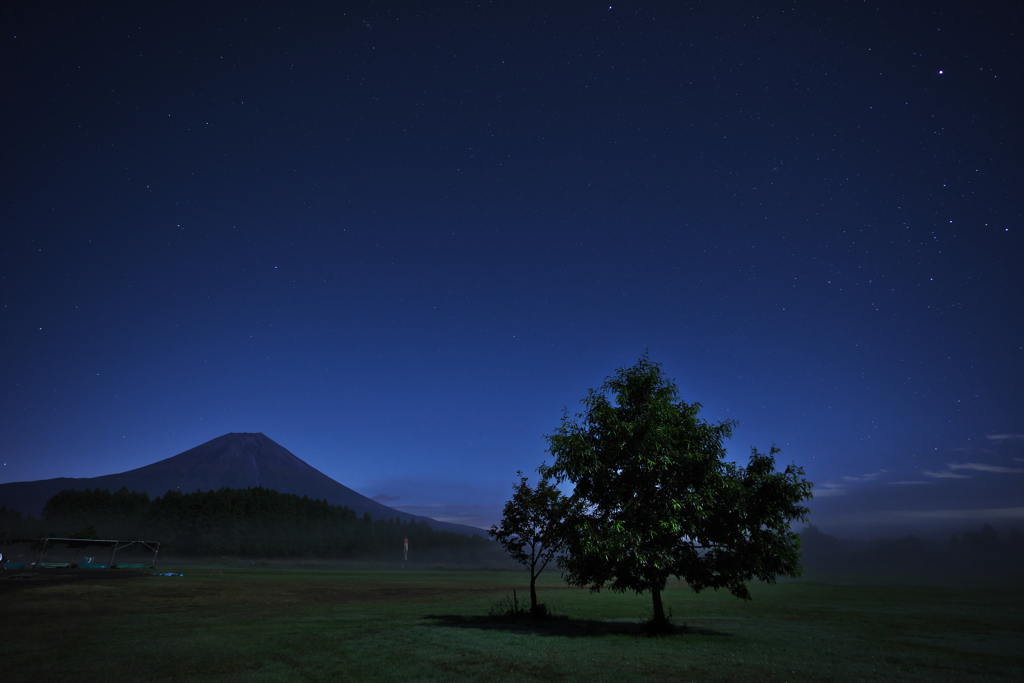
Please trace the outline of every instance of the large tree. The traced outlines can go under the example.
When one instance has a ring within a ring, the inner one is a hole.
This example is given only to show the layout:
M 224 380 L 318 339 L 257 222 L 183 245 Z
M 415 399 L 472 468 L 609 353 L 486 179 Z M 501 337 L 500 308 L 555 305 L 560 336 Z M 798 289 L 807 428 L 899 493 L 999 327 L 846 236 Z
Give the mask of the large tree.
M 494 524 L 488 533 L 503 546 L 513 559 L 527 567 L 530 572 L 531 613 L 537 615 L 539 611 L 536 593 L 536 579 L 562 546 L 563 542 L 560 527 L 569 512 L 570 501 L 546 477 L 537 483 L 536 488 L 531 488 L 526 477 L 519 470 L 520 483 L 513 485 L 513 496 L 505 505 L 500 526 Z
M 667 625 L 661 596 L 670 575 L 683 580 L 694 590 L 726 588 L 739 598 L 750 599 L 746 583 L 754 578 L 772 583 L 779 574 L 800 575 L 799 536 L 790 529 L 792 521 L 805 519 L 808 509 L 800 504 L 811 497 L 812 484 L 804 479 L 803 469 L 789 464 L 782 473 L 774 469 L 774 456 L 781 451 L 773 446 L 768 456 L 753 450 L 746 468 L 727 461 L 723 441 L 731 436 L 735 421 L 710 424 L 698 417 L 701 404 L 679 401 L 676 386 L 646 354 L 633 367 L 621 368 L 582 401 L 586 409 L 572 420 L 565 410 L 559 429 L 547 438 L 554 463 L 539 469 L 542 476 L 572 482 L 577 512 L 565 527 L 566 552 L 558 561 L 569 584 L 600 590 L 651 592 L 655 625 Z

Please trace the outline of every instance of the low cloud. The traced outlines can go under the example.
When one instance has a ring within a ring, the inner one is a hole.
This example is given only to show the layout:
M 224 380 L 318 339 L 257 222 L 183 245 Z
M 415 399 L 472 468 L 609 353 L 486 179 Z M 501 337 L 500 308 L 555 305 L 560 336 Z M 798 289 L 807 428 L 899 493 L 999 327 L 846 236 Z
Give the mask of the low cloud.
M 1013 522 L 1024 519 L 1024 507 L 1004 508 L 945 510 L 866 511 L 829 515 L 812 516 L 812 521 L 819 526 L 830 524 L 846 526 L 877 526 L 913 522 L 950 521 L 966 521 L 973 522 L 982 521 L 991 523 L 1003 521 Z
M 993 454 L 997 452 L 993 449 L 981 446 L 972 446 L 968 447 L 961 447 L 949 449 L 953 452 L 957 452 L 974 455 L 981 454 Z
M 878 479 L 882 475 L 889 471 L 883 469 L 875 472 L 858 475 L 845 475 L 841 477 L 841 482 L 830 481 L 823 483 L 815 484 L 814 491 L 815 498 L 832 497 L 845 495 L 850 491 L 847 487 L 849 483 L 868 482 L 872 482 Z
M 961 479 L 972 478 L 968 475 L 959 474 L 949 471 L 937 472 L 925 471 L 923 475 L 935 478 Z
M 998 473 L 1009 474 L 1024 474 L 1024 468 L 1016 468 L 993 465 L 982 463 L 949 463 L 947 471 L 934 472 L 926 470 L 923 474 L 928 477 L 946 479 L 962 479 L 971 478 L 971 475 L 957 473 L 958 470 L 964 470 L 978 472 Z M 1021 460 L 1018 457 L 1014 460 Z
M 393 506 L 397 509 L 408 513 L 426 517 L 440 521 L 462 524 L 477 527 L 483 530 L 489 529 L 491 525 L 500 523 L 502 516 L 503 505 L 488 506 L 478 505 L 466 505 L 435 503 L 436 504 L 412 505 L 405 505 Z
M 825 497 L 829 497 L 845 495 L 847 491 L 844 485 L 831 482 L 825 482 L 827 483 L 815 484 L 813 492 L 814 497 L 818 498 Z
M 374 501 L 382 504 L 386 504 L 390 502 L 399 500 L 401 498 L 397 496 L 392 496 L 385 494 L 378 494 L 370 499 Z
M 1024 434 L 993 434 L 985 436 L 988 439 L 996 442 L 1007 441 L 1024 441 Z
M 968 463 L 958 464 L 950 463 L 948 467 L 952 470 L 970 470 L 986 472 L 1005 473 L 1024 473 L 1024 468 L 1013 468 L 977 463 Z
M 842 479 L 848 482 L 872 481 L 888 471 L 883 469 L 876 472 L 864 474 L 857 476 L 843 476 Z

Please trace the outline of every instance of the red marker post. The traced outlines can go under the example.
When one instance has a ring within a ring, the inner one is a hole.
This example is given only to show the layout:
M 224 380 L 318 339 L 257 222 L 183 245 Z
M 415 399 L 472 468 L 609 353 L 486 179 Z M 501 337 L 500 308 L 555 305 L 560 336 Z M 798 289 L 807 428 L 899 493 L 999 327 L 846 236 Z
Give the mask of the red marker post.
M 404 542 L 404 561 L 408 561 L 408 556 L 409 542 L 407 537 L 405 537 Z

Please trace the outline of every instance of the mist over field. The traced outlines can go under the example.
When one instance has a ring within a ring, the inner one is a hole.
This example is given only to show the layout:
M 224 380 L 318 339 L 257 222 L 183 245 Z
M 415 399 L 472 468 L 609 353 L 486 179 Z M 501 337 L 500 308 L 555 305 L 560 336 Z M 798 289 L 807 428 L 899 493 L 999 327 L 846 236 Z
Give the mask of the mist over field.
M 1016 527 L 1000 530 L 988 523 L 969 531 L 949 534 L 943 537 L 923 537 L 912 535 L 866 539 L 845 539 L 824 533 L 813 525 L 801 530 L 802 565 L 809 579 L 826 572 L 840 572 L 864 576 L 873 574 L 935 579 L 952 578 L 971 578 L 978 580 L 1019 577 L 1024 565 L 1024 537 Z

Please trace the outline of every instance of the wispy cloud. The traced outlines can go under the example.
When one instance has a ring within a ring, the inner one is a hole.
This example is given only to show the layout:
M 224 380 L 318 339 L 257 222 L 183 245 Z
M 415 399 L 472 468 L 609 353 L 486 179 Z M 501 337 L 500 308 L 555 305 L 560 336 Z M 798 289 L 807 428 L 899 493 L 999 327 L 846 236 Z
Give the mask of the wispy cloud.
M 830 481 L 822 483 L 815 484 L 814 492 L 814 496 L 818 498 L 827 497 L 841 496 L 848 493 L 848 484 L 862 482 L 873 482 L 888 471 L 883 469 L 878 471 L 859 475 L 845 475 L 840 478 L 841 482 Z
M 382 504 L 386 504 L 390 502 L 399 500 L 401 498 L 398 496 L 392 496 L 385 494 L 378 494 L 370 499 L 374 501 Z
M 959 474 L 948 471 L 937 472 L 925 471 L 923 474 L 930 477 L 937 478 L 962 479 L 971 478 L 970 475 Z
M 983 454 L 992 454 L 997 452 L 993 449 L 982 446 L 972 446 L 968 447 L 959 447 L 950 449 L 950 451 L 974 454 L 982 453 Z
M 934 482 L 928 481 L 918 481 L 901 481 L 887 482 L 887 485 L 927 485 L 934 484 Z
M 1024 468 L 1012 468 L 986 464 L 978 463 L 966 463 L 960 464 L 950 463 L 948 467 L 952 470 L 972 470 L 985 472 L 1006 473 L 1024 473 Z
M 987 439 L 998 442 L 1005 441 L 1024 441 L 1024 434 L 993 434 L 985 436 Z
M 1019 474 L 1024 474 L 1024 468 L 1016 468 L 993 465 L 982 463 L 949 463 L 947 471 L 934 472 L 926 470 L 923 474 L 928 477 L 947 479 L 962 479 L 971 478 L 971 475 L 957 473 L 958 470 L 963 470 L 979 472 Z M 1019 457 L 1014 460 L 1021 460 Z
M 831 482 L 827 482 L 823 483 L 815 484 L 814 489 L 814 495 L 816 498 L 837 496 L 845 495 L 847 491 L 844 485 Z
M 923 510 L 855 512 L 832 515 L 812 516 L 812 521 L 819 526 L 830 524 L 865 526 L 877 526 L 911 522 L 928 522 L 937 520 L 950 521 L 982 521 L 991 522 L 1024 520 L 1024 507 L 1010 508 L 979 509 L 967 510 Z
M 883 469 L 876 472 L 864 474 L 857 476 L 843 476 L 842 479 L 848 482 L 872 481 L 888 471 Z
M 398 505 L 393 507 L 402 511 L 431 518 L 439 521 L 457 523 L 480 528 L 486 530 L 492 525 L 500 522 L 502 515 L 502 506 L 462 505 L 454 504 L 436 503 L 421 505 Z

